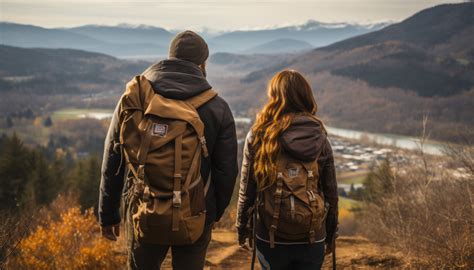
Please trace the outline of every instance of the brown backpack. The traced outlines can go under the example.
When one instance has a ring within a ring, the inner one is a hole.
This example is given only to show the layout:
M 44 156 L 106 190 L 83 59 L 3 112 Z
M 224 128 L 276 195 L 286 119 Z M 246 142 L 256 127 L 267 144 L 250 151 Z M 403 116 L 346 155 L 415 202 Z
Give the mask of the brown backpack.
M 200 237 L 203 231 L 205 220 L 205 189 L 203 180 L 200 175 L 201 155 L 208 156 L 204 134 L 204 125 L 199 116 L 196 109 L 217 95 L 212 89 L 208 90 L 187 100 L 178 100 L 168 99 L 156 93 L 147 79 L 143 76 L 138 76 L 133 80 L 129 82 L 120 104 L 120 141 L 133 185 L 133 191 L 128 207 L 131 212 L 135 236 L 140 242 L 155 244 L 172 245 L 184 245 L 193 243 Z
M 324 197 L 318 184 L 319 176 L 317 159 L 309 162 L 304 162 L 293 158 L 284 152 L 278 155 L 277 164 L 277 179 L 275 183 L 261 192 L 259 207 L 259 216 L 262 222 L 269 232 L 270 245 L 273 249 L 275 242 L 275 236 L 288 240 L 300 241 L 307 238 L 308 243 L 313 243 L 319 238 L 323 237 L 325 233 L 324 223 L 327 212 L 324 201 Z

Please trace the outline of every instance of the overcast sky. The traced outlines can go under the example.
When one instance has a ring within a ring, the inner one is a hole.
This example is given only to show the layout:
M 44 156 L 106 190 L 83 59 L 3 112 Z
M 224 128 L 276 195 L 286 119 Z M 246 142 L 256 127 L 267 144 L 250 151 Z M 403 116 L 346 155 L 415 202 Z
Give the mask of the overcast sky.
M 254 29 L 302 23 L 310 19 L 326 22 L 347 22 L 370 23 L 382 21 L 400 21 L 425 8 L 444 3 L 463 2 L 461 1 L 412 0 L 237 0 L 100 0 L 0 0 L 0 20 L 5 21 L 51 27 L 75 26 L 89 24 L 115 25 L 121 23 L 154 25 L 170 29 L 201 29 L 205 27 L 217 30 Z

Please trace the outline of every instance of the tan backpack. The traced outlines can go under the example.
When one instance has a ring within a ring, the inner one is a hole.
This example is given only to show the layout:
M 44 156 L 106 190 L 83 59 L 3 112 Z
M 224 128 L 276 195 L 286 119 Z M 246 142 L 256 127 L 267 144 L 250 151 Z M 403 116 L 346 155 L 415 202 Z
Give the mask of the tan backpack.
M 212 89 L 208 90 L 187 100 L 178 100 L 168 99 L 156 93 L 147 79 L 143 76 L 138 76 L 133 80 L 129 82 L 120 104 L 120 142 L 123 147 L 123 151 L 133 183 L 133 193 L 128 206 L 131 212 L 135 236 L 140 242 L 155 244 L 172 245 L 184 245 L 193 243 L 200 237 L 203 231 L 205 220 L 205 189 L 203 180 L 200 175 L 201 155 L 208 156 L 204 134 L 204 125 L 199 116 L 196 109 L 217 95 Z
M 324 197 L 318 184 L 319 176 L 317 158 L 315 161 L 305 162 L 295 159 L 285 153 L 281 153 L 277 160 L 277 178 L 276 183 L 262 191 L 259 206 L 259 216 L 262 222 L 269 232 L 270 245 L 273 249 L 275 242 L 275 236 L 288 240 L 300 241 L 307 238 L 308 243 L 313 243 L 319 238 L 323 237 L 325 233 L 325 228 L 323 225 L 326 217 L 327 211 L 324 201 Z

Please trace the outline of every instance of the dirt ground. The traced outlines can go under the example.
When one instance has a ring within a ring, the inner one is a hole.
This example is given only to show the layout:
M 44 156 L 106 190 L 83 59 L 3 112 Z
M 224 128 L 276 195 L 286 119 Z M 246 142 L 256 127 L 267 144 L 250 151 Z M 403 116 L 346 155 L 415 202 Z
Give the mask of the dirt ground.
M 394 269 L 403 268 L 404 264 L 401 254 L 391 251 L 390 249 L 378 246 L 361 237 L 340 237 L 337 241 L 337 269 Z M 251 252 L 238 247 L 235 232 L 222 230 L 215 230 L 213 233 L 213 240 L 209 247 L 206 262 L 206 269 L 212 270 L 227 269 L 250 269 L 251 257 Z M 323 265 L 323 269 L 333 269 L 330 255 Z M 164 263 L 162 269 L 171 269 L 171 262 L 169 254 L 168 257 Z M 257 261 L 255 269 L 260 269 Z

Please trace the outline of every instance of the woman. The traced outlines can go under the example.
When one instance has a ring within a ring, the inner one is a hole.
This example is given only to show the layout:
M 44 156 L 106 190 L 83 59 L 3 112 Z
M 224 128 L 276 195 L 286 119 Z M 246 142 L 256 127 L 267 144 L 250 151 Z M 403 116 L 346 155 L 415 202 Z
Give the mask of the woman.
M 317 107 L 310 85 L 300 73 L 292 70 L 285 70 L 273 76 L 268 86 L 268 101 L 259 114 L 245 141 L 240 184 L 237 218 L 237 225 L 240 245 L 245 247 L 247 239 L 255 238 L 257 256 L 263 269 L 320 269 L 325 255 L 331 252 L 337 228 L 337 205 L 338 201 L 333 154 L 322 122 L 316 117 Z M 254 216 L 257 221 L 253 224 Z M 251 233 L 255 229 L 255 236 Z

